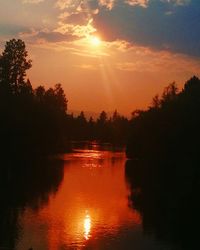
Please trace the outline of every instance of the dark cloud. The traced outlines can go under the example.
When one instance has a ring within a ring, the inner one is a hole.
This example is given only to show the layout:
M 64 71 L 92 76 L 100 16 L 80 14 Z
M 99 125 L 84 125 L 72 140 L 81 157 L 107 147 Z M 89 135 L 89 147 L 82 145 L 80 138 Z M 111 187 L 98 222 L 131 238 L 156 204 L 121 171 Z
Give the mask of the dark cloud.
M 48 42 L 56 42 L 69 41 L 73 41 L 77 39 L 77 37 L 70 34 L 62 34 L 58 32 L 48 32 L 40 31 L 42 32 L 38 32 L 38 34 L 34 37 L 37 39 L 43 39 Z
M 22 5 L 15 1 L 8 0 L 3 2 L 3 8 L 0 8 L 1 15 L 0 20 L 0 37 L 17 37 L 19 33 L 25 33 L 27 40 L 34 41 L 38 39 L 43 39 L 49 42 L 70 41 L 81 38 L 72 35 L 73 31 L 73 26 L 87 26 L 88 22 L 93 18 L 92 26 L 96 29 L 103 40 L 114 41 L 118 39 L 125 40 L 130 43 L 153 48 L 159 50 L 163 49 L 176 52 L 183 53 L 189 55 L 200 57 L 200 0 L 151 0 L 147 1 L 141 0 L 115 0 L 112 9 L 107 8 L 103 5 L 99 4 L 100 0 L 77 1 L 76 7 L 72 8 L 71 5 L 63 9 L 55 8 L 55 0 L 49 0 L 40 5 L 30 5 Z M 8 18 L 4 11 L 6 10 L 13 18 Z M 30 33 L 30 27 L 38 32 Z
M 28 32 L 30 29 L 27 27 L 22 26 L 18 25 L 13 25 L 12 23 L 12 25 L 0 23 L 0 36 L 13 36 L 13 37 L 18 35 L 19 32 Z
M 29 43 L 33 43 L 33 44 L 38 42 L 39 41 L 44 41 L 49 43 L 64 42 L 66 41 L 69 42 L 73 41 L 77 39 L 77 38 L 78 37 L 68 33 L 64 34 L 63 34 L 59 32 L 53 31 L 40 31 L 30 30 L 27 32 L 23 32 L 19 34 L 20 38 L 24 39 L 25 41 Z
M 72 14 L 68 17 L 66 17 L 65 19 L 61 19 L 63 20 L 61 21 L 69 24 L 78 25 L 84 25 L 88 20 L 88 15 L 86 13 L 82 12 L 79 13 L 73 14 Z
M 117 39 L 124 39 L 130 42 L 145 46 L 149 46 L 158 49 L 165 49 L 194 56 L 200 56 L 200 0 L 192 0 L 189 2 L 185 1 L 185 4 L 174 4 L 178 1 L 150 0 L 147 9 L 140 6 L 131 6 L 119 0 L 111 11 L 109 11 L 102 9 L 98 14 L 94 16 L 94 24 L 105 39 L 111 41 Z

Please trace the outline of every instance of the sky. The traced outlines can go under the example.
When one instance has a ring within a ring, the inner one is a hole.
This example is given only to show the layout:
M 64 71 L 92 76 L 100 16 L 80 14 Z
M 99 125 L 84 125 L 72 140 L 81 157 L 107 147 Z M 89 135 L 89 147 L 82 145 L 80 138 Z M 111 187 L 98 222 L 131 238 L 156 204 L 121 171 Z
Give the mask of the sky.
M 135 109 L 146 109 L 151 103 L 152 97 L 162 93 L 164 87 L 175 81 L 180 89 L 189 78 L 194 75 L 200 76 L 200 0 L 195 0 L 0 0 L 0 53 L 4 49 L 5 42 L 13 38 L 18 38 L 25 41 L 29 55 L 33 62 L 33 66 L 28 75 L 33 86 L 43 85 L 49 87 L 57 83 L 61 83 L 65 91 L 68 101 L 68 110 L 75 111 L 100 112 L 104 110 L 109 112 L 117 109 L 121 114 L 128 115 Z

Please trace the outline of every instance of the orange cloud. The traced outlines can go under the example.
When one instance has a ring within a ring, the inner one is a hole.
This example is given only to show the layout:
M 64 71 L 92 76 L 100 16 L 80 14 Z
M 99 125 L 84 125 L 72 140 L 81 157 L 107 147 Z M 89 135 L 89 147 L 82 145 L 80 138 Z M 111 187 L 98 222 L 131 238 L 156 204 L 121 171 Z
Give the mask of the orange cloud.
M 146 8 L 148 6 L 149 0 L 126 0 L 125 3 L 130 4 L 128 5 L 134 6 L 138 5 Z
M 42 2 L 46 0 L 22 0 L 22 3 L 27 4 L 37 4 Z
M 114 0 L 99 0 L 99 5 L 101 6 L 105 6 L 107 9 L 111 10 L 113 8 L 116 1 Z

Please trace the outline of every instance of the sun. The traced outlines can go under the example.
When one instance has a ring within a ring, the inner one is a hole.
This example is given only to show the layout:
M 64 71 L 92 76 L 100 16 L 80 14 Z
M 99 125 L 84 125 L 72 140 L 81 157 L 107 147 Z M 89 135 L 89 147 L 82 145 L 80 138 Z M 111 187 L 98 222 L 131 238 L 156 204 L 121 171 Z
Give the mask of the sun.
M 90 44 L 94 46 L 100 46 L 101 42 L 101 39 L 100 38 L 96 36 L 94 36 L 90 37 L 89 41 L 90 39 Z

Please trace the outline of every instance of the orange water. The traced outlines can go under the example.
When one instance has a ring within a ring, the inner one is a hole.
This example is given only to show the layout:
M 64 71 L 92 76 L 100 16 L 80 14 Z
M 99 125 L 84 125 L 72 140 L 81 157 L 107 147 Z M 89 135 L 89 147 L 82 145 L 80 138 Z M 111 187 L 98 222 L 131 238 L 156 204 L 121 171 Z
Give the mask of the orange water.
M 48 204 L 43 207 L 36 212 L 27 207 L 22 215 L 20 219 L 21 230 L 21 235 L 16 249 L 28 249 L 31 247 L 38 250 L 75 249 L 81 249 L 85 247 L 89 247 L 93 248 L 103 244 L 111 246 L 114 239 L 118 237 L 121 231 L 128 229 L 129 227 L 136 228 L 141 224 L 140 214 L 128 206 L 128 202 L 129 188 L 125 181 L 124 172 L 125 156 L 123 152 L 114 153 L 109 151 L 87 150 L 78 150 L 73 153 L 64 155 L 63 158 L 65 160 L 64 177 L 58 191 L 50 196 Z

